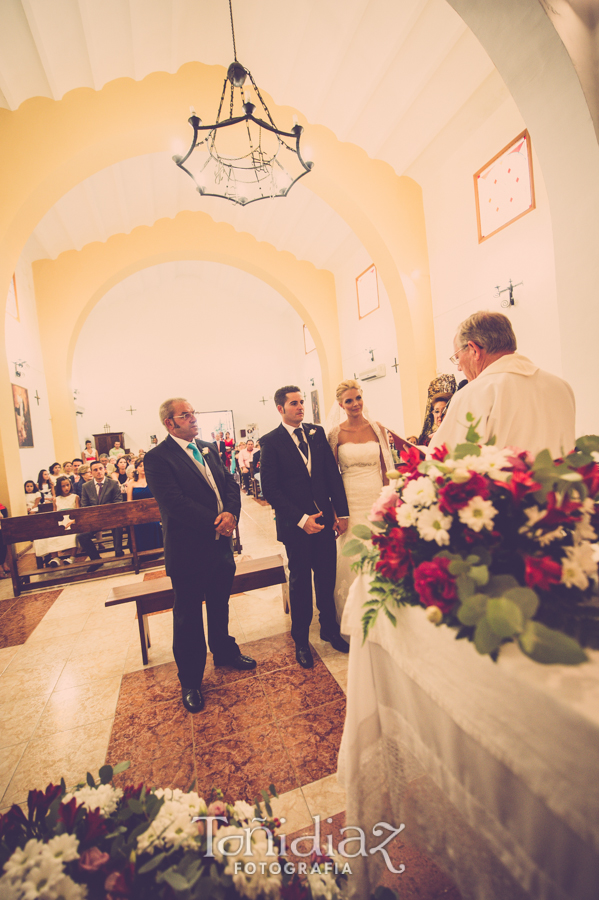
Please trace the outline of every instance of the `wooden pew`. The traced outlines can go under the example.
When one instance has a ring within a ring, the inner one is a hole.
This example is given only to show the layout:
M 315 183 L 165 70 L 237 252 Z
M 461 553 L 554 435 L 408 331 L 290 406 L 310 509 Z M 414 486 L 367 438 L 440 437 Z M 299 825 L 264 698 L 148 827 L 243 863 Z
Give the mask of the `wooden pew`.
M 167 611 L 174 607 L 174 593 L 169 576 L 157 579 L 136 584 L 113 588 L 105 603 L 106 607 L 132 602 L 136 603 L 142 658 L 145 666 L 148 662 L 148 650 L 150 643 L 148 617 L 150 613 Z M 280 554 L 255 560 L 246 560 L 237 562 L 236 573 L 233 581 L 232 594 L 242 593 L 277 584 L 283 584 L 283 600 L 285 612 L 289 612 L 288 601 L 288 589 L 283 561 Z
M 138 574 L 141 569 L 155 566 L 164 560 L 163 549 L 137 551 L 134 529 L 130 528 L 130 553 L 122 557 L 102 557 L 103 566 L 95 573 L 88 572 L 89 567 L 96 562 L 89 559 L 56 569 L 34 569 L 25 572 L 23 562 L 17 559 L 15 544 L 45 538 L 70 534 L 91 533 L 151 522 L 160 521 L 159 506 L 154 498 L 142 500 L 99 505 L 66 511 L 52 512 L 3 519 L 1 528 L 4 542 L 8 546 L 7 560 L 10 568 L 15 597 L 24 591 L 34 591 L 42 587 L 47 587 L 118 574 L 134 572 Z

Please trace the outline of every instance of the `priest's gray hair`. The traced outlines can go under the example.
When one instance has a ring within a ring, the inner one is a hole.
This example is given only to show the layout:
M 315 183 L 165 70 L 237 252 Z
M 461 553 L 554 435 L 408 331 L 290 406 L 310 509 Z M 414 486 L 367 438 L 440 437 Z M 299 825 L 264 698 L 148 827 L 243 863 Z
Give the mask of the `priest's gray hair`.
M 517 346 L 517 341 L 510 321 L 507 316 L 500 313 L 481 311 L 472 315 L 461 323 L 457 332 L 457 343 L 461 348 L 471 341 L 491 354 L 516 352 Z
M 174 404 L 181 402 L 187 402 L 186 398 L 177 397 L 179 398 L 171 398 L 164 401 L 159 408 L 159 415 L 160 421 L 164 426 L 166 418 L 173 418 L 174 412 Z

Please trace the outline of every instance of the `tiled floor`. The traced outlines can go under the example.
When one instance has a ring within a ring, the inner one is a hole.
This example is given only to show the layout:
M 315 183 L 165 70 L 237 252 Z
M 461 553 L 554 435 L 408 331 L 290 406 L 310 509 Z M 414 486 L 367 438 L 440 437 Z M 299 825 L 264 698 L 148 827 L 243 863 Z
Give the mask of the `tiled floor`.
M 284 614 L 280 585 L 230 598 L 230 630 L 244 652 L 258 660 L 257 670 L 243 672 L 213 667 L 210 656 L 203 684 L 206 708 L 194 717 L 183 709 L 172 651 L 172 614 L 168 612 L 150 616 L 151 645 L 148 666 L 143 667 L 134 605 L 103 606 L 112 587 L 141 581 L 144 576 L 128 574 L 13 599 L 9 580 L 0 581 L 0 811 L 25 799 L 29 789 L 64 777 L 68 785 L 77 782 L 88 770 L 95 773 L 104 762 L 132 761 L 130 769 L 118 778 L 128 782 L 187 788 L 195 778 L 199 793 L 206 795 L 219 786 L 228 798 L 252 799 L 273 782 L 280 796 L 274 805 L 275 814 L 285 819 L 286 834 L 309 829 L 314 815 L 332 819 L 331 829 L 342 827 L 346 799 L 335 778 L 337 756 L 344 722 L 347 658 L 319 640 L 317 621 L 310 632 L 316 666 L 305 671 L 296 664 L 288 614 Z M 255 558 L 278 553 L 271 509 L 244 497 L 240 526 L 244 555 Z M 399 890 L 411 883 L 409 897 L 459 899 L 457 892 L 433 864 L 410 851 L 410 877 L 392 885 Z

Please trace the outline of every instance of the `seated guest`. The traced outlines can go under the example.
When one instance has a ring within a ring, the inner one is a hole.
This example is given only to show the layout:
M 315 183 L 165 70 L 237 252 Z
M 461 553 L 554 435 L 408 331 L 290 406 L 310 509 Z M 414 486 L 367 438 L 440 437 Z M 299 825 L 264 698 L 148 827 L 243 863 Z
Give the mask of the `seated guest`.
M 161 523 L 157 521 L 133 526 L 135 534 L 136 547 L 138 551 L 156 549 L 163 547 L 163 537 Z M 133 478 L 128 481 L 126 500 L 131 501 L 152 498 L 153 494 L 146 482 L 144 463 L 142 458 L 135 460 Z
M 119 483 L 121 491 L 124 500 L 126 499 L 127 491 L 127 483 L 129 480 L 129 475 L 127 474 L 128 462 L 126 456 L 122 456 L 117 459 L 115 470 L 110 475 L 111 478 Z
M 78 473 L 83 480 L 84 483 L 89 481 L 93 478 L 89 464 L 84 464 L 79 467 Z
M 42 496 L 37 484 L 32 480 L 27 480 L 24 484 L 26 508 L 27 508 L 27 514 L 36 513 Z
M 572 389 L 563 379 L 542 370 L 528 359 L 516 352 L 517 344 L 510 320 L 503 313 L 477 312 L 460 324 L 454 339 L 455 354 L 450 359 L 468 379 L 468 384 L 455 394 L 444 419 L 429 443 L 429 452 L 445 443 L 450 449 L 464 442 L 469 425 L 465 415 L 472 414 L 483 443 L 495 436 L 497 448 L 514 447 L 537 453 L 546 447 L 555 458 L 572 450 L 575 439 L 575 403 Z
M 116 440 L 113 446 L 109 452 L 109 456 L 114 459 L 119 457 L 125 455 L 125 450 L 121 447 L 121 443 Z
M 50 479 L 53 486 L 55 487 L 57 478 L 61 475 L 61 468 L 60 463 L 56 462 L 49 467 Z
M 49 471 L 45 469 L 39 471 L 37 483 L 39 490 L 42 496 L 42 503 L 52 503 L 54 492 L 54 486 L 50 477 Z
M 76 534 L 67 533 L 67 534 L 46 539 L 45 552 L 53 557 L 48 563 L 48 567 L 59 567 L 61 562 L 69 566 L 73 561 L 73 555 L 77 540 Z M 73 492 L 71 480 L 68 476 L 64 475 L 58 477 L 55 488 L 54 511 L 66 511 L 80 508 L 80 498 Z
M 62 473 L 71 479 L 71 483 L 73 480 L 73 468 L 72 463 L 69 459 L 68 461 L 64 462 L 62 466 Z
M 121 502 L 122 496 L 119 484 L 107 477 L 104 465 L 97 460 L 91 466 L 92 480 L 85 484 L 81 493 L 81 506 L 84 507 Z M 79 534 L 79 542 L 85 553 L 93 560 L 100 560 L 100 553 L 93 543 L 91 533 Z M 122 548 L 122 527 L 112 529 L 114 544 L 115 554 L 118 558 L 124 555 Z M 88 568 L 90 572 L 94 571 L 103 564 L 99 563 Z
M 83 461 L 79 458 L 75 458 L 72 462 L 72 472 L 71 479 L 74 491 L 80 498 L 82 487 L 84 483 L 83 479 L 80 473 L 80 468 L 83 464 Z
M 250 464 L 254 449 L 253 440 L 248 440 L 245 446 L 240 445 L 240 450 L 238 454 L 238 464 L 240 468 L 244 491 L 249 495 Z
M 98 451 L 92 447 L 92 443 L 91 440 L 86 440 L 85 444 L 85 448 L 82 453 L 83 461 L 89 463 L 90 463 L 98 459 Z
M 98 461 L 101 462 L 104 467 L 106 467 L 110 462 L 110 457 L 105 453 L 101 453 L 99 457 Z

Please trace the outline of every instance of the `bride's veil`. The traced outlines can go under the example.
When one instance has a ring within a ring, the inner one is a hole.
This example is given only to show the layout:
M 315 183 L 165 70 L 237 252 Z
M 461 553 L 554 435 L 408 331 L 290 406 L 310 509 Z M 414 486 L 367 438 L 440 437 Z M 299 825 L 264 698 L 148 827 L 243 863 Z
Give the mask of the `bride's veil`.
M 344 410 L 340 406 L 336 398 L 328 415 L 324 426 L 324 430 L 332 450 L 336 454 L 340 426 L 347 420 L 347 416 Z M 387 436 L 370 414 L 364 402 L 362 413 L 373 429 L 378 439 L 382 454 L 386 471 L 391 471 L 395 470 L 395 466 L 388 442 Z

